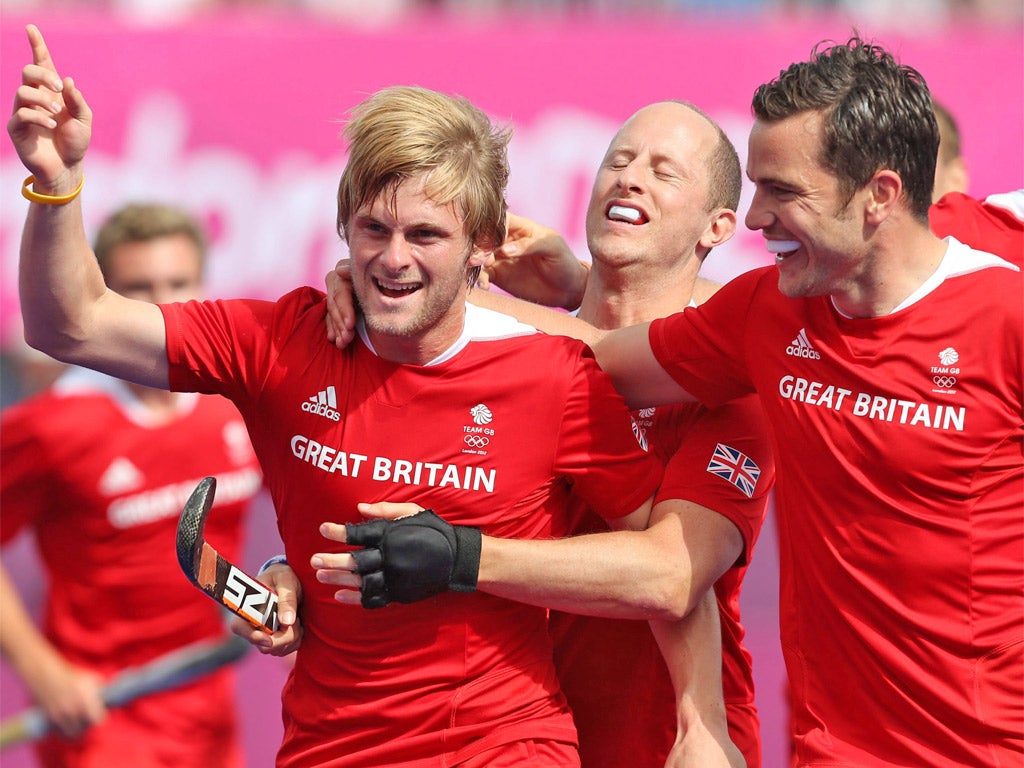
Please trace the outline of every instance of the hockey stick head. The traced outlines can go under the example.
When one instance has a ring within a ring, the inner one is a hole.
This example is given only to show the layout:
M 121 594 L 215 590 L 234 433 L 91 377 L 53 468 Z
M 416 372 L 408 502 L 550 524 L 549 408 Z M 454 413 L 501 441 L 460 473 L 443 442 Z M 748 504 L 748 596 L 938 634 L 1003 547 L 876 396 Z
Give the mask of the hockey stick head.
M 257 628 L 271 634 L 278 629 L 277 610 L 277 594 L 238 567 L 225 559 L 204 539 L 203 534 L 206 519 L 213 505 L 216 486 L 216 478 L 206 477 L 199 484 L 187 500 L 179 520 L 176 538 L 176 551 L 179 564 L 187 578 L 196 586 L 216 601 Z
M 176 537 L 176 550 L 178 562 L 186 576 L 194 584 L 200 586 L 198 579 L 200 562 L 204 540 L 203 535 L 206 519 L 212 507 L 216 489 L 216 478 L 207 476 L 201 480 L 186 502 L 179 520 Z

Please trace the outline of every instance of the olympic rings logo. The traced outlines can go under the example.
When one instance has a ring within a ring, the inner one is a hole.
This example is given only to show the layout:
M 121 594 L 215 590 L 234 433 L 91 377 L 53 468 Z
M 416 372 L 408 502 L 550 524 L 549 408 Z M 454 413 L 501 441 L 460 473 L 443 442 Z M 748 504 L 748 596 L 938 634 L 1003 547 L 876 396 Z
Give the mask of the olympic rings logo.
M 955 386 L 957 382 L 956 378 L 952 376 L 935 376 L 933 379 L 934 384 L 941 389 L 949 389 Z
M 464 441 L 469 447 L 478 448 L 486 447 L 490 441 L 488 437 L 479 435 L 464 435 Z

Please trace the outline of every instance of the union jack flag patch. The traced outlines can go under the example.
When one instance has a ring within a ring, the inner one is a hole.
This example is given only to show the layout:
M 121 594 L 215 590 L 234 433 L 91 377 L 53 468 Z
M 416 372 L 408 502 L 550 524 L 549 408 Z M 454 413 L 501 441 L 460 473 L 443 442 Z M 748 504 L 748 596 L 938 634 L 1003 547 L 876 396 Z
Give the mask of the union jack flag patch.
M 719 442 L 716 447 L 707 469 L 708 472 L 723 478 L 734 485 L 749 498 L 753 496 L 761 470 L 755 462 L 743 453 Z

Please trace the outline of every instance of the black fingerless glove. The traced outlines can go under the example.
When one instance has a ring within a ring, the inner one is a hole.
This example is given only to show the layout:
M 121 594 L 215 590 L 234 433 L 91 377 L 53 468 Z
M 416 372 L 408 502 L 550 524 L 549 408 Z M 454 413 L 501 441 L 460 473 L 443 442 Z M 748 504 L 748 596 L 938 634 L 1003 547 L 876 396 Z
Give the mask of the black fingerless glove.
M 348 544 L 365 547 L 351 553 L 357 565 L 356 572 L 362 575 L 361 602 L 364 608 L 381 608 L 392 602 L 411 603 L 451 590 L 465 592 L 475 592 L 479 570 L 481 551 L 481 531 L 476 527 L 450 525 L 431 510 L 423 510 L 414 515 L 392 520 L 373 520 L 365 523 L 345 524 Z

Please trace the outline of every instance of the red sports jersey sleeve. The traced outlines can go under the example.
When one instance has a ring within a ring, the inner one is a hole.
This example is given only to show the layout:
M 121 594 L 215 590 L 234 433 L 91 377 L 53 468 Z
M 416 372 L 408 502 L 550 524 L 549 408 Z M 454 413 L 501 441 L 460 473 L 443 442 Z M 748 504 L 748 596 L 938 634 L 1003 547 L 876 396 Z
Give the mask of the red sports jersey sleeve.
M 653 323 L 650 337 L 655 356 L 682 387 L 711 402 L 748 388 L 757 390 L 777 448 L 782 638 L 794 708 L 794 733 L 799 766 L 835 762 L 949 766 L 1012 763 L 1022 748 L 1024 577 L 1019 561 L 1024 542 L 1020 514 L 1024 498 L 1022 451 L 1022 289 L 1020 272 L 1006 262 L 951 241 L 941 267 L 914 301 L 888 316 L 864 319 L 843 318 L 827 298 L 787 299 L 779 293 L 773 267 L 740 276 L 699 308 Z
M 768 429 L 759 401 L 753 396 L 746 396 L 711 409 L 700 407 L 697 415 L 688 426 L 666 468 L 665 475 L 655 499 L 686 499 L 718 512 L 734 523 L 742 535 L 744 548 L 737 565 L 748 565 L 764 519 L 768 495 L 775 482 L 775 462 Z
M 3 492 L 3 513 L 0 517 L 0 543 L 7 543 L 29 524 L 38 513 L 49 507 L 53 496 L 48 480 L 46 463 L 37 459 L 44 454 L 45 448 L 36 427 L 35 410 L 26 401 L 10 407 L 4 411 L 0 420 L 0 445 L 3 451 L 3 471 L 0 475 L 0 488 Z
M 426 760 L 466 760 L 492 747 L 528 738 L 575 743 L 575 731 L 554 674 L 544 610 L 481 594 L 446 593 L 418 603 L 372 611 L 337 603 L 329 586 L 318 583 L 308 564 L 312 553 L 341 549 L 318 534 L 322 521 L 358 522 L 357 502 L 415 501 L 456 523 L 474 525 L 493 535 L 523 538 L 554 536 L 565 530 L 565 501 L 574 487 L 612 517 L 631 511 L 654 492 L 662 472 L 657 461 L 640 449 L 625 405 L 579 341 L 541 335 L 505 316 L 468 306 L 465 334 L 444 357 L 430 366 L 399 365 L 377 357 L 364 337 L 341 352 L 325 339 L 323 293 L 302 288 L 275 302 L 219 302 L 164 306 L 173 387 L 220 392 L 232 398 L 246 418 L 255 448 L 266 470 L 288 559 L 302 581 L 304 638 L 283 697 L 286 738 L 278 757 L 279 766 L 423 765 Z
M 750 350 L 746 342 L 747 336 L 757 324 L 758 318 L 752 316 L 753 309 L 748 303 L 761 282 L 755 277 L 760 273 L 756 270 L 737 277 L 725 285 L 712 298 L 725 291 L 722 299 L 706 302 L 698 307 L 690 307 L 667 318 L 656 319 L 650 324 L 649 337 L 652 351 L 659 362 L 687 391 L 707 406 L 715 407 L 754 392 L 747 365 Z M 687 360 L 688 369 L 685 381 L 676 373 L 680 366 L 677 361 Z M 684 326 L 691 332 L 677 340 L 672 335 L 677 325 Z M 700 360 L 708 361 L 702 364 L 692 364 Z
M 940 237 L 951 236 L 974 249 L 993 253 L 1008 260 L 1019 267 L 1024 266 L 1024 189 L 1009 193 L 991 196 L 982 201 L 958 192 L 949 192 L 929 208 L 929 223 L 933 232 Z

